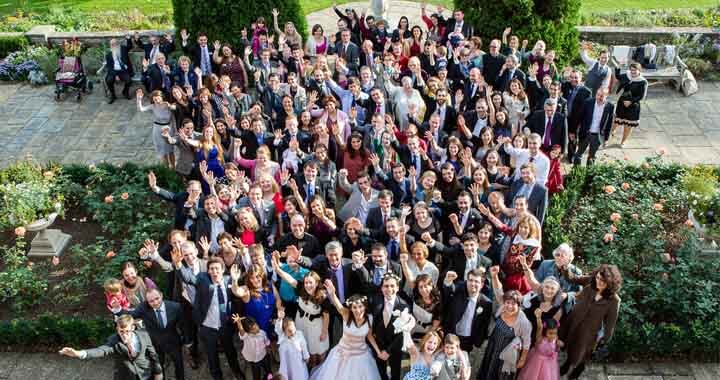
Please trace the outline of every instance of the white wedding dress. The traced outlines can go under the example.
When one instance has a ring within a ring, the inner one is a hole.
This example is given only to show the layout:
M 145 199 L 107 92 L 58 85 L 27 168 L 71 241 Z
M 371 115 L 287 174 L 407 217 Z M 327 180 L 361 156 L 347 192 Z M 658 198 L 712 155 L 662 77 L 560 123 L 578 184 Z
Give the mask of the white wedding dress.
M 330 352 L 323 364 L 314 370 L 311 376 L 311 380 L 336 380 L 346 378 L 351 378 L 354 380 L 380 380 L 380 375 L 376 363 L 370 348 L 366 342 L 366 337 L 370 327 L 369 322 L 358 328 L 353 322 L 348 327 L 347 323 L 343 322 L 343 335 L 339 342 Z

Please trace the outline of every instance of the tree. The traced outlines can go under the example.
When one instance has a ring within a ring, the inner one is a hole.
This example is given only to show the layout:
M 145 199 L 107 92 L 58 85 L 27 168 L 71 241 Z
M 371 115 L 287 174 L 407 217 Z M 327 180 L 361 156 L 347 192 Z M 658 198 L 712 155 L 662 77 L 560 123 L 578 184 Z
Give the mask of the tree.
M 181 29 L 187 29 L 192 39 L 200 32 L 205 32 L 211 42 L 216 40 L 229 43 L 233 46 L 236 54 L 243 54 L 238 50 L 242 47 L 240 30 L 246 28 L 248 32 L 248 38 L 252 37 L 251 24 L 255 22 L 258 17 L 264 17 L 269 35 L 275 34 L 273 26 L 272 9 L 276 8 L 280 11 L 279 22 L 281 30 L 285 22 L 292 21 L 301 35 L 306 36 L 306 21 L 298 0 L 239 1 L 235 0 L 207 0 L 203 1 L 189 0 L 173 0 L 175 30 L 178 35 Z
M 577 56 L 579 35 L 575 27 L 579 21 L 581 0 L 500 0 L 491 2 L 478 0 L 454 0 L 455 8 L 465 10 L 465 19 L 475 26 L 477 33 L 484 38 L 499 38 L 506 27 L 512 27 L 512 34 L 517 35 L 521 40 L 528 39 L 530 49 L 537 40 L 544 40 L 548 49 L 556 50 L 558 59 L 561 63 L 567 63 L 571 61 Z

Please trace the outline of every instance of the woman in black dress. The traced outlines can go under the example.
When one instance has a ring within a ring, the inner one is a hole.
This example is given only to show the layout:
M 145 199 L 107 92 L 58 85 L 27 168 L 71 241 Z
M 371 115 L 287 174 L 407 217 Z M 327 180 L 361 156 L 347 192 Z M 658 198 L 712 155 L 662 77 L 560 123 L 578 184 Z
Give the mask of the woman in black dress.
M 640 110 L 640 101 L 645 98 L 647 91 L 648 83 L 641 73 L 641 66 L 637 63 L 632 63 L 627 72 L 621 74 L 620 69 L 616 67 L 615 76 L 620 82 L 616 93 L 622 92 L 618 101 L 613 128 L 613 135 L 617 126 L 623 126 L 623 133 L 620 146 L 622 149 L 626 141 L 630 136 L 632 128 L 639 126 Z

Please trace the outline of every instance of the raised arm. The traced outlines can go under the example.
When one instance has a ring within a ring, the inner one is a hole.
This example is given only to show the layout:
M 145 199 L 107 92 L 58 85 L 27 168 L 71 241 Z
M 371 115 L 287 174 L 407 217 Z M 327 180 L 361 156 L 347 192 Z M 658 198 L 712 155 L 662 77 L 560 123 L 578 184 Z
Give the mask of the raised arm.
M 342 304 L 337 296 L 335 288 L 331 280 L 327 279 L 324 283 L 327 293 L 333 305 L 342 317 L 345 322 L 349 317 L 349 311 Z
M 294 288 L 296 288 L 298 284 L 297 280 L 296 280 L 289 274 L 281 268 L 280 263 L 280 254 L 278 251 L 274 251 L 272 255 L 272 259 L 271 260 L 273 269 L 282 280 L 286 282 Z M 288 246 L 285 252 L 286 257 L 292 253 L 290 253 L 294 248 L 295 252 L 298 249 L 293 246 Z

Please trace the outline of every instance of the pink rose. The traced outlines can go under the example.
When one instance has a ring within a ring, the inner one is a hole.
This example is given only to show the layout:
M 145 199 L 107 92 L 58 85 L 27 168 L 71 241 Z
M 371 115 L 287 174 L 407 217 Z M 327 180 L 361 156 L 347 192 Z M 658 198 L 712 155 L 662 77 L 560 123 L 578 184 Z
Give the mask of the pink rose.
M 621 186 L 622 188 L 622 189 L 626 191 L 630 189 L 630 184 L 626 182 L 624 182 L 624 184 L 623 182 Z
M 107 204 L 109 204 L 113 203 L 114 199 L 112 195 L 109 195 L 104 198 L 104 202 Z
M 611 233 L 606 233 L 603 238 L 604 242 L 607 243 L 612 242 L 614 239 L 614 235 Z
M 121 195 L 121 199 L 124 200 L 130 199 L 129 198 L 129 194 L 127 192 L 123 192 Z
M 116 256 L 115 252 L 111 250 L 106 253 L 106 258 L 109 259 L 110 259 Z
M 605 185 L 603 189 L 606 194 L 611 194 L 615 192 L 615 187 L 611 185 Z
M 17 237 L 24 237 L 26 233 L 26 231 L 25 227 L 21 226 L 16 228 L 15 228 L 14 232 Z
M 616 212 L 615 212 L 610 215 L 610 220 L 613 222 L 618 222 L 621 218 L 621 217 L 620 213 Z
M 655 203 L 653 206 L 654 210 L 658 211 L 662 211 L 664 207 L 662 203 Z

